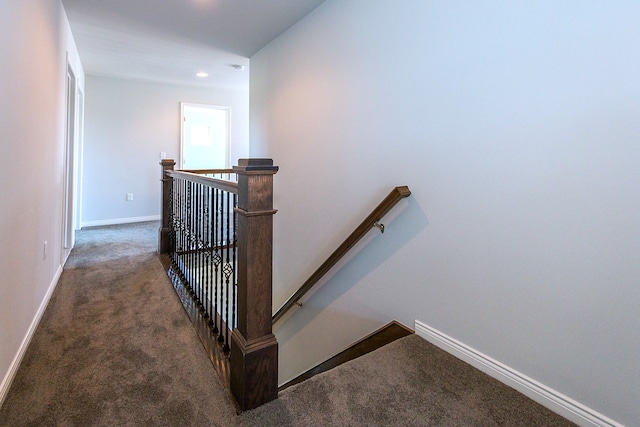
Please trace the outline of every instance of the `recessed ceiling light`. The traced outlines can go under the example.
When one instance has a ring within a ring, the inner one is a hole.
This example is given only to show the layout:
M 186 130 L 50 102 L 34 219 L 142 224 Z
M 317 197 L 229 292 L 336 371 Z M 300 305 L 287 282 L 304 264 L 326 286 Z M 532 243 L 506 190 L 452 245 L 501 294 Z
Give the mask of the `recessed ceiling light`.
M 200 78 L 205 78 L 209 76 L 209 74 L 205 72 L 199 72 L 195 75 Z

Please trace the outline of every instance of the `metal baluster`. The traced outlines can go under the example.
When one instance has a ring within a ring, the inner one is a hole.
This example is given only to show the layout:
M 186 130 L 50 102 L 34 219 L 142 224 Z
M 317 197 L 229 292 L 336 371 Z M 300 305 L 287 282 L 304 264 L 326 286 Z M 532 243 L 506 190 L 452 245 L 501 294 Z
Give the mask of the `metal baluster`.
M 188 217 L 187 213 L 189 209 L 188 206 L 188 199 L 187 194 L 188 184 L 186 180 L 182 180 L 181 190 L 182 192 L 181 224 L 181 253 L 179 258 L 180 262 L 179 271 L 179 275 L 182 282 L 188 290 L 188 284 L 186 274 L 186 252 L 187 227 Z
M 189 242 L 188 238 L 189 238 L 190 215 L 191 211 L 190 206 L 190 191 L 189 193 L 190 186 L 189 182 L 185 180 L 185 208 L 184 239 L 183 256 L 182 262 L 183 266 L 182 268 L 185 279 L 185 284 L 188 291 L 190 288 L 190 282 L 188 279 L 188 266 Z
M 203 279 L 202 285 L 203 289 L 203 302 L 204 318 L 208 319 L 209 315 L 208 306 L 208 287 L 209 279 L 208 275 L 210 258 L 208 249 L 209 249 L 209 206 L 209 196 L 210 187 L 203 187 L 203 207 L 204 205 L 202 228 L 202 234 L 203 238 L 202 245 L 202 257 L 203 261 L 202 272 L 201 274 Z
M 200 309 L 203 314 L 205 311 L 205 285 L 206 283 L 204 278 L 205 252 L 204 250 L 205 246 L 205 230 L 204 228 L 206 223 L 205 216 L 205 198 L 204 200 L 205 187 L 200 184 L 200 194 L 199 198 L 201 207 L 199 212 L 200 218 L 198 225 L 199 236 L 198 243 L 199 272 L 200 278 L 199 282 L 200 296 Z
M 180 182 L 180 203 L 181 201 L 180 210 L 180 254 L 178 258 L 179 262 L 179 269 L 178 267 L 179 276 L 184 284 L 185 277 L 183 273 L 184 267 L 183 263 L 184 245 L 184 238 L 186 215 L 185 217 L 186 207 L 185 193 L 186 191 L 186 183 L 183 179 Z
M 219 192 L 221 190 L 214 189 L 214 245 L 215 249 L 214 258 L 214 303 L 214 308 L 212 312 L 214 316 L 214 324 L 212 329 L 212 333 L 215 334 L 219 332 L 218 321 L 219 282 L 219 267 L 221 259 L 219 251 L 220 251 L 219 244 L 219 234 L 220 220 L 219 205 L 220 201 Z
M 204 318 L 208 317 L 206 310 L 206 279 L 205 275 L 206 271 L 206 226 L 207 222 L 206 215 L 207 210 L 206 199 L 206 187 L 202 186 L 201 201 L 203 209 L 201 216 L 200 231 L 201 235 L 200 246 L 200 254 L 201 264 L 200 269 L 201 285 L 201 306 Z
M 226 197 L 221 193 L 221 199 L 220 207 L 221 205 L 220 218 L 220 247 L 221 245 L 220 253 L 222 257 L 222 266 L 220 270 L 220 333 L 218 336 L 218 342 L 223 343 L 225 342 L 225 329 L 227 329 L 227 320 L 225 308 L 227 299 L 225 297 L 224 276 L 225 272 L 224 255 L 227 250 L 224 238 L 225 222 L 226 218 L 225 211 L 225 205 Z
M 175 218 L 175 190 L 174 192 L 175 184 L 175 180 L 172 180 L 169 189 L 168 203 L 169 223 L 169 231 L 168 235 L 169 257 L 170 261 L 173 262 L 175 254 L 176 249 L 175 240 L 175 226 L 174 222 Z
M 179 179 L 174 179 L 174 185 L 175 189 L 174 196 L 176 200 L 175 209 L 174 219 L 175 225 L 175 236 L 176 244 L 174 258 L 173 260 L 176 270 L 179 270 L 178 265 L 178 260 L 179 252 L 181 249 L 181 242 L 180 238 L 181 228 L 181 211 L 180 209 L 182 205 L 181 202 L 181 185 L 182 181 Z
M 210 255 L 210 220 L 209 216 L 210 208 L 210 194 L 211 188 L 206 186 L 203 197 L 204 207 L 203 232 L 204 239 L 203 246 L 203 256 L 205 260 L 203 271 L 203 287 L 204 296 L 203 300 L 204 308 L 204 313 L 203 315 L 204 319 L 209 318 L 209 306 L 207 302 L 208 297 L 210 300 L 209 285 L 210 284 L 209 277 Z
M 213 330 L 215 326 L 215 322 L 216 314 L 214 302 L 217 295 L 216 291 L 216 281 L 214 273 L 214 270 L 217 271 L 216 260 L 216 196 L 216 189 L 212 188 L 210 193 L 211 203 L 211 207 L 210 228 L 209 232 L 211 236 L 210 238 L 211 264 L 209 267 L 210 271 L 209 304 L 209 311 L 211 315 L 209 318 L 209 327 Z
M 175 177 L 173 182 L 174 186 L 174 216 L 173 218 L 174 222 L 174 226 L 175 252 L 173 255 L 173 262 L 174 266 L 177 266 L 177 258 L 180 245 L 179 240 L 180 224 L 179 226 L 180 220 L 179 210 L 180 202 L 180 180 Z
M 196 205 L 195 214 L 196 218 L 194 226 L 195 226 L 194 235 L 195 239 L 194 250 L 194 281 L 196 284 L 196 295 L 195 297 L 198 308 L 202 311 L 202 300 L 201 298 L 202 282 L 199 276 L 201 269 L 201 241 L 202 209 L 201 200 L 202 184 L 195 184 L 196 190 Z
M 230 328 L 232 330 L 236 327 L 237 323 L 237 314 L 236 310 L 237 296 L 237 233 L 237 213 L 235 212 L 235 208 L 237 205 L 237 195 L 233 193 L 233 248 L 233 257 L 232 255 L 233 263 L 233 267 L 232 286 L 233 290 L 232 309 L 232 316 Z
M 193 243 L 193 217 L 194 213 L 193 202 L 193 182 L 188 182 L 189 190 L 189 200 L 190 208 L 188 214 L 189 221 L 188 222 L 187 236 L 188 238 L 188 249 L 187 254 L 188 264 L 187 269 L 188 279 L 190 291 L 191 296 L 193 297 L 193 290 L 192 269 L 193 259 L 192 255 Z
M 186 236 L 187 214 L 187 180 L 182 180 L 181 190 L 182 190 L 181 222 L 181 243 L 180 266 L 180 276 L 183 284 L 187 287 L 186 278 L 186 274 L 185 270 L 186 264 L 185 253 L 186 255 Z
M 225 276 L 226 297 L 225 304 L 225 321 L 226 325 L 225 332 L 225 343 L 223 348 L 224 352 L 230 351 L 229 340 L 230 317 L 229 305 L 231 297 L 230 292 L 230 277 L 233 272 L 233 268 L 230 263 L 230 254 L 231 250 L 230 243 L 230 234 L 232 211 L 230 200 L 231 193 L 227 192 L 226 195 L 226 205 L 227 209 L 225 213 L 226 221 L 226 232 L 225 239 L 226 255 L 225 262 L 223 269 Z
M 196 293 L 197 285 L 194 277 L 195 265 L 195 255 L 196 239 L 195 228 L 197 224 L 196 188 L 196 184 L 190 181 L 191 193 L 191 206 L 189 234 L 190 241 L 189 242 L 189 277 L 191 285 L 192 299 L 197 301 Z
M 191 193 L 191 206 L 189 234 L 190 239 L 189 246 L 189 258 L 190 262 L 189 267 L 189 275 L 191 286 L 191 290 L 192 300 L 197 301 L 197 294 L 196 292 L 197 286 L 194 275 L 195 267 L 196 233 L 197 220 L 196 191 L 196 184 L 190 181 Z
M 211 190 L 211 225 L 210 229 L 211 239 L 211 262 L 209 275 L 210 277 L 211 286 L 209 289 L 209 311 L 212 315 L 209 319 L 209 327 L 213 326 L 216 313 L 214 306 L 215 295 L 214 294 L 216 285 L 214 271 L 215 261 L 216 233 L 215 235 L 216 225 L 216 208 L 215 195 L 216 191 L 213 187 Z

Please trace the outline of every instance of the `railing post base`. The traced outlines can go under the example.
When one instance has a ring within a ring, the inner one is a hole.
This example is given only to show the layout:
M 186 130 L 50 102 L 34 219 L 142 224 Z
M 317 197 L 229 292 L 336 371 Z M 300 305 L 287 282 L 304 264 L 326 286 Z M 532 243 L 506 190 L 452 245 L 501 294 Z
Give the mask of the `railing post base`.
M 251 409 L 277 398 L 278 356 L 278 347 L 276 339 L 272 332 L 272 268 L 273 216 L 276 212 L 273 208 L 273 176 L 278 170 L 271 159 L 239 159 L 239 165 L 233 168 L 238 177 L 237 227 L 238 231 L 238 292 L 237 296 L 238 316 L 237 328 L 233 330 L 230 364 L 230 385 L 231 391 L 241 411 Z
M 277 377 L 272 373 L 277 372 L 278 354 L 278 344 L 274 335 L 267 336 L 254 342 L 248 343 L 236 328 L 232 336 L 232 349 L 230 359 L 231 379 L 230 388 L 240 411 L 253 409 L 277 398 Z
M 171 159 L 164 159 L 160 162 L 161 168 L 162 196 L 161 199 L 161 222 L 159 230 L 158 247 L 158 253 L 162 255 L 169 252 L 169 241 L 170 225 L 169 218 L 171 198 L 170 197 L 170 192 L 173 179 L 166 175 L 166 171 L 170 170 L 174 170 L 175 161 Z

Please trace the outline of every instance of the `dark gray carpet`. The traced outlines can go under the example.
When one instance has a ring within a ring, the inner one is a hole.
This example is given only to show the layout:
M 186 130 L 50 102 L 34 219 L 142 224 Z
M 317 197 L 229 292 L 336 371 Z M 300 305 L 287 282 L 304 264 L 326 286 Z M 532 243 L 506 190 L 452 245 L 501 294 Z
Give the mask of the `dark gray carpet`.
M 155 252 L 158 223 L 145 223 L 132 225 L 105 227 L 80 231 L 77 236 L 77 244 L 70 257 L 0 412 L 0 426 L 113 426 L 136 425 L 171 426 L 196 426 L 233 425 L 237 418 L 230 402 L 171 285 Z
M 477 426 L 573 426 L 569 422 L 517 392 L 415 335 L 410 335 L 382 348 L 285 390 L 278 399 L 243 415 L 243 421 L 250 425 L 263 426 Z
M 516 392 L 416 336 L 407 337 L 351 362 L 287 389 L 277 400 L 238 417 L 188 319 L 156 254 L 157 222 L 83 230 L 78 235 L 78 240 L 0 412 L 0 426 L 349 426 L 570 426 L 568 422 Z

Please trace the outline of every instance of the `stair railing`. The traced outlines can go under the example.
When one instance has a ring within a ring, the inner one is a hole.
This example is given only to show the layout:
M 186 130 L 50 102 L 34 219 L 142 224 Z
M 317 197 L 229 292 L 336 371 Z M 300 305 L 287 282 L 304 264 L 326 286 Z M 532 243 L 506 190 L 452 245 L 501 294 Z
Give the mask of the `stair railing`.
M 278 345 L 272 330 L 272 269 L 273 209 L 273 176 L 278 170 L 271 159 L 240 159 L 238 165 L 229 170 L 176 171 L 174 160 L 162 160 L 162 210 L 158 249 L 159 253 L 168 257 L 170 265 L 169 276 L 186 288 L 220 344 L 229 362 L 229 388 L 240 411 L 255 408 L 277 397 Z
M 385 198 L 360 224 L 344 241 L 317 269 L 303 284 L 277 311 L 273 316 L 272 321 L 274 323 L 281 319 L 290 309 L 297 305 L 301 306 L 300 300 L 308 292 L 319 282 L 322 277 L 330 271 L 332 267 L 336 265 L 374 226 L 384 233 L 384 225 L 380 221 L 391 209 L 403 199 L 411 195 L 410 189 L 406 186 L 397 186 Z

